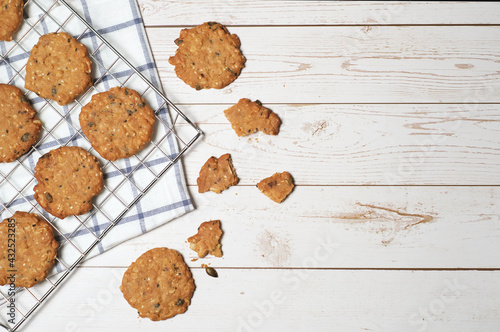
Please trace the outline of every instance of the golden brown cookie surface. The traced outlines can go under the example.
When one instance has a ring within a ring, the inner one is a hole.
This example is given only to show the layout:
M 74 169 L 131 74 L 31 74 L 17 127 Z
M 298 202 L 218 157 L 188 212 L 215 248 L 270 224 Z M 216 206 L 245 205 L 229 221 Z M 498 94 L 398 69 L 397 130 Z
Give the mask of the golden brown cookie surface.
M 155 116 L 153 111 L 146 103 L 139 93 L 134 90 L 126 88 L 114 87 L 108 91 L 94 95 L 89 103 L 82 108 L 79 119 L 82 130 L 91 143 L 94 148 L 103 158 L 113 161 L 117 159 L 126 158 L 131 156 L 142 150 L 151 139 L 153 133 L 155 121 Z
M 133 308 L 137 309 L 140 317 L 147 317 L 154 321 L 164 320 L 185 312 L 190 304 L 195 287 L 191 273 L 180 254 L 176 250 L 165 248 L 156 248 L 148 251 L 143 254 L 134 262 L 130 266 L 124 274 L 120 288 L 126 300 Z
M 0 261 L 0 285 L 14 283 L 16 287 L 31 287 L 45 278 L 51 268 L 54 264 L 57 253 L 58 244 L 53 235 L 53 230 L 50 224 L 36 214 L 18 211 L 10 218 L 5 219 L 0 225 L 0 251 L 2 259 Z
M 245 136 L 257 131 L 261 131 L 269 135 L 277 135 L 279 131 L 279 127 L 281 122 L 278 116 L 273 112 L 264 106 L 258 101 L 253 102 L 245 98 L 241 98 L 238 103 L 229 108 L 224 111 L 225 116 L 230 122 L 233 129 L 238 136 Z
M 25 88 L 36 93 L 41 97 L 54 100 L 60 105 L 65 105 L 70 103 L 91 85 L 91 62 L 89 58 L 87 48 L 82 44 L 65 32 L 52 33 L 41 36 L 39 40 L 32 50 L 26 68 L 26 73 Z
M 0 40 L 5 41 L 11 41 L 14 33 L 17 29 L 22 21 L 24 4 L 23 0 L 0 0 Z
M 216 257 L 222 257 L 222 253 L 221 248 L 220 239 L 222 235 L 222 231 L 220 227 L 220 220 L 213 220 L 204 222 L 200 225 L 198 229 L 198 233 L 188 238 L 188 242 L 190 243 L 190 248 L 198 253 L 198 257 L 202 258 L 208 254 L 212 255 Z
M 103 175 L 97 158 L 85 150 L 79 147 L 62 147 L 51 151 L 43 156 L 39 159 L 35 168 L 35 177 L 38 183 L 34 188 L 35 193 L 34 197 L 39 204 L 49 213 L 61 219 L 71 215 L 81 215 L 91 210 L 93 197 L 99 193 L 103 186 Z
M 28 101 L 24 96 L 21 90 L 15 86 L 4 84 L 0 84 L 0 162 L 11 162 L 15 160 L 20 156 L 29 151 L 32 145 L 36 143 L 42 126 L 41 121 L 35 118 L 36 114 Z
M 220 193 L 231 186 L 236 185 L 239 181 L 232 163 L 231 154 L 225 154 L 218 158 L 211 156 L 202 167 L 199 173 L 197 180 L 199 194 L 210 190 L 216 193 Z
M 220 89 L 228 85 L 238 77 L 246 61 L 240 50 L 240 41 L 237 35 L 229 33 L 224 25 L 214 22 L 207 22 L 194 28 L 181 30 L 180 37 L 174 41 L 178 46 L 175 56 L 169 58 L 169 63 L 175 66 L 175 71 L 178 77 L 182 79 L 185 83 L 198 90 L 211 88 Z
M 292 191 L 294 187 L 293 179 L 289 172 L 283 172 L 281 173 L 276 173 L 270 177 L 264 179 L 260 181 L 257 185 L 258 189 L 272 200 L 280 204 Z

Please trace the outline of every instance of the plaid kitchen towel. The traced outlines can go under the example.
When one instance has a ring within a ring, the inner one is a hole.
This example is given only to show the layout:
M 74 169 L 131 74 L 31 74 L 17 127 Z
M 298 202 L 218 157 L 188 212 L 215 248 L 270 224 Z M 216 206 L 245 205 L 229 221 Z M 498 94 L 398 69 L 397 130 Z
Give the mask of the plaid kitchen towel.
M 31 0 L 26 3 L 23 23 L 14 36 L 14 42 L 0 42 L 0 82 L 14 85 L 22 89 L 38 113 L 44 127 L 34 151 L 12 163 L 0 165 L 0 212 L 2 219 L 9 217 L 16 211 L 30 211 L 44 215 L 58 229 L 55 233 L 61 245 L 58 255 L 57 271 L 70 265 L 114 220 L 122 218 L 87 257 L 97 255 L 129 239 L 147 232 L 193 209 L 186 185 L 181 163 L 177 162 L 165 173 L 165 169 L 178 154 L 180 149 L 191 136 L 183 140 L 172 125 L 175 112 L 170 116 L 164 101 L 110 49 L 58 0 Z M 157 115 L 156 127 L 152 142 L 136 156 L 112 162 L 101 159 L 82 134 L 78 120 L 81 105 L 85 105 L 95 93 L 105 91 L 116 85 L 124 85 L 140 92 Z M 86 215 L 59 220 L 44 211 L 33 198 L 33 187 L 36 183 L 33 177 L 34 168 L 40 156 L 61 145 L 80 146 L 98 156 L 104 173 L 105 188 L 94 200 L 96 208 Z M 92 72 L 94 86 L 75 103 L 62 107 L 53 102 L 47 101 L 24 89 L 25 66 L 31 49 L 41 35 L 64 30 L 87 46 L 93 65 Z M 146 36 L 139 8 L 135 0 L 68 0 L 69 4 L 155 86 L 161 90 L 159 77 Z

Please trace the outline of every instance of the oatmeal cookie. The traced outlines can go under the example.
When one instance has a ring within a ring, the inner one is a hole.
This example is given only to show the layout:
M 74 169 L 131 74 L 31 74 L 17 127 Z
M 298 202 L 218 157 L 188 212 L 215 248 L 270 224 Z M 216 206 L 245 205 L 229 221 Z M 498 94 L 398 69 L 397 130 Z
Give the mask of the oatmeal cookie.
M 180 254 L 176 250 L 165 248 L 156 248 L 148 251 L 141 255 L 136 261 L 132 263 L 123 276 L 122 283 L 120 289 L 124 297 L 133 308 L 137 309 L 140 317 L 147 317 L 154 321 L 164 320 L 185 312 L 190 303 L 195 287 L 191 273 Z
M 0 41 L 11 41 L 13 35 L 18 28 L 22 20 L 24 3 L 23 0 L 0 0 Z
M 0 251 L 2 258 L 0 261 L 0 285 L 4 285 L 13 283 L 17 287 L 31 287 L 46 278 L 55 261 L 59 245 L 54 238 L 52 226 L 37 214 L 17 211 L 11 218 L 4 219 L 0 226 Z
M 239 179 L 233 166 L 231 156 L 230 154 L 225 154 L 218 158 L 211 156 L 202 167 L 199 173 L 199 177 L 197 178 L 198 190 L 200 194 L 210 190 L 216 193 L 220 193 L 224 190 L 238 183 Z
M 188 238 L 188 242 L 190 243 L 190 248 L 198 253 L 198 257 L 202 258 L 208 254 L 212 255 L 216 257 L 222 257 L 222 253 L 221 248 L 220 239 L 222 235 L 222 231 L 220 227 L 220 220 L 213 220 L 204 222 L 200 225 L 198 229 L 198 233 Z
M 20 89 L 14 86 L 5 84 L 0 84 L 0 162 L 12 162 L 22 155 L 29 151 L 32 145 L 36 143 L 42 126 L 41 121 L 35 118 L 36 114 L 28 101 L 25 97 Z
M 94 95 L 89 103 L 83 107 L 79 116 L 79 121 L 83 132 L 97 152 L 104 158 L 113 161 L 118 159 L 130 157 L 143 149 L 152 137 L 155 121 L 155 116 L 153 111 L 146 103 L 139 93 L 134 90 L 126 88 L 114 87 L 108 91 Z
M 292 191 L 294 187 L 293 179 L 289 172 L 283 172 L 281 173 L 276 173 L 270 177 L 264 179 L 257 184 L 258 189 L 272 200 L 280 204 Z
M 66 105 L 70 103 L 79 95 L 91 86 L 91 62 L 89 58 L 87 48 L 82 44 L 65 32 L 52 33 L 41 36 L 38 42 L 33 48 L 26 67 L 26 71 L 25 88 L 34 92 L 41 97 L 54 100 L 60 105 Z
M 174 41 L 178 46 L 175 56 L 169 58 L 169 63 L 175 66 L 175 72 L 184 82 L 197 90 L 213 88 L 218 89 L 223 88 L 233 82 L 239 75 L 246 61 L 240 50 L 240 41 L 237 35 L 229 33 L 226 27 L 221 24 L 214 22 L 206 22 L 199 26 L 189 29 L 183 29 L 180 34 L 180 37 Z
M 264 132 L 265 134 L 272 135 L 276 135 L 279 133 L 279 129 L 281 122 L 278 115 L 262 105 L 258 100 L 253 102 L 245 98 L 241 98 L 238 103 L 229 108 L 224 111 L 225 116 L 231 124 L 232 127 L 238 136 L 245 136 L 258 131 Z
M 35 168 L 35 177 L 38 183 L 34 188 L 34 198 L 46 211 L 55 216 L 62 219 L 70 215 L 81 215 L 91 210 L 93 197 L 101 191 L 103 186 L 103 174 L 99 165 L 97 158 L 85 150 L 79 147 L 62 147 L 51 151 L 43 156 L 39 159 Z

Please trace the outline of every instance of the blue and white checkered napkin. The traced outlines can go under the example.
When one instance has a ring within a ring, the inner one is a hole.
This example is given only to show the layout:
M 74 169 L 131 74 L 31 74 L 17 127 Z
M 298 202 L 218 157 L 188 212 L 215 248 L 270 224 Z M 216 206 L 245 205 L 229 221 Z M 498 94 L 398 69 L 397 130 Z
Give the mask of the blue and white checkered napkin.
M 169 129 L 172 125 L 164 102 L 136 75 L 106 47 L 101 45 L 101 41 L 61 4 L 55 0 L 35 0 L 28 3 L 25 9 L 25 21 L 14 37 L 21 42 L 19 47 L 12 43 L 0 42 L 0 54 L 7 54 L 6 59 L 0 58 L 0 82 L 13 84 L 24 90 L 24 68 L 31 48 L 42 34 L 57 31 L 62 24 L 63 29 L 84 44 L 98 61 L 93 61 L 92 75 L 97 89 L 89 91 L 81 100 L 81 104 L 85 105 L 96 92 L 105 91 L 121 82 L 143 94 L 147 102 L 157 112 L 158 118 L 153 140 L 138 156 L 143 162 L 134 157 L 119 160 L 111 164 L 100 157 L 101 165 L 107 165 L 103 168 L 106 189 L 95 198 L 95 204 L 101 207 L 93 216 L 89 214 L 78 217 L 80 221 L 85 220 L 84 226 L 71 216 L 64 220 L 54 219 L 53 223 L 60 232 L 58 240 L 66 246 L 59 253 L 59 258 L 69 265 L 78 254 L 72 247 L 84 251 L 107 226 L 124 211 L 124 206 L 134 202 L 139 193 L 147 188 L 166 166 L 179 152 L 178 142 Z M 27 95 L 45 126 L 35 152 L 27 157 L 20 158 L 21 163 L 0 164 L 0 207 L 2 219 L 9 217 L 15 210 L 30 211 L 44 215 L 49 221 L 53 219 L 33 200 L 33 187 L 36 183 L 33 179 L 32 173 L 39 157 L 62 144 L 82 146 L 98 156 L 81 134 L 78 119 L 80 106 L 75 103 L 61 107 L 51 101 L 51 105 L 29 91 Z M 67 2 L 149 80 L 161 90 L 159 77 L 146 36 L 141 15 L 135 0 L 74 0 Z M 147 232 L 192 210 L 193 206 L 186 188 L 182 165 L 178 162 L 155 183 L 142 199 L 133 205 L 88 257 L 94 256 L 124 241 Z M 64 238 L 71 239 L 72 246 L 68 246 Z M 9 60 L 9 66 L 2 60 Z

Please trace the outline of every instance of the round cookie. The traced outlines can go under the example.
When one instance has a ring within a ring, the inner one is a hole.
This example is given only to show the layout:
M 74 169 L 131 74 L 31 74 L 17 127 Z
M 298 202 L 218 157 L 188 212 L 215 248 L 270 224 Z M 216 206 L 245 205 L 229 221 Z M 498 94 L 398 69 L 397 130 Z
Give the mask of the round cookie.
M 206 22 L 201 25 L 191 29 L 183 29 L 180 34 L 180 37 L 174 41 L 179 47 L 176 52 L 175 56 L 169 58 L 169 63 L 175 66 L 175 72 L 184 82 L 197 90 L 210 88 L 221 89 L 233 82 L 239 75 L 246 61 L 240 50 L 240 41 L 237 35 L 229 33 L 224 25 L 214 22 Z
M 46 278 L 50 269 L 54 264 L 57 253 L 58 243 L 54 238 L 53 230 L 50 224 L 36 214 L 18 211 L 10 218 L 5 219 L 0 224 L 0 251 L 1 255 L 0 266 L 0 285 L 4 285 L 13 283 L 17 287 L 31 287 Z
M 183 258 L 176 250 L 164 248 L 156 248 L 148 251 L 143 254 L 134 262 L 130 266 L 125 273 L 120 288 L 125 298 L 131 306 L 137 309 L 140 317 L 147 317 L 154 321 L 164 320 L 185 312 L 190 303 L 195 287 L 193 278 L 189 269 L 184 262 Z
M 41 36 L 39 40 L 32 50 L 26 68 L 25 88 L 36 93 L 41 97 L 55 100 L 60 105 L 65 105 L 71 103 L 74 99 L 88 88 L 92 84 L 91 77 L 91 62 L 89 58 L 87 48 L 82 44 L 65 32 L 52 33 Z
M 32 145 L 36 143 L 42 126 L 41 121 L 35 118 L 36 114 L 28 101 L 25 97 L 20 89 L 14 86 L 5 84 L 0 84 L 0 162 L 11 162 L 15 160 L 20 156 L 29 151 Z
M 139 93 L 134 90 L 126 88 L 114 87 L 108 91 L 94 95 L 89 103 L 83 107 L 79 116 L 79 121 L 83 132 L 97 152 L 104 158 L 113 161 L 118 159 L 130 157 L 144 148 L 146 144 L 150 141 L 153 133 L 155 121 L 155 116 L 153 111 L 146 103 Z
M 23 0 L 0 0 L 0 41 L 11 41 L 14 33 L 18 28 L 22 20 L 24 3 Z
M 92 209 L 92 198 L 101 191 L 103 186 L 103 174 L 99 165 L 97 158 L 85 150 L 79 147 L 60 147 L 44 155 L 39 159 L 35 168 L 35 177 L 38 183 L 34 188 L 34 198 L 45 210 L 54 216 L 63 219 L 70 215 L 81 215 Z

